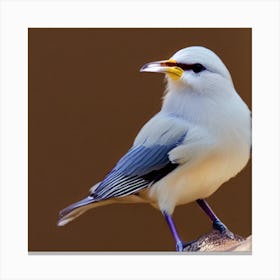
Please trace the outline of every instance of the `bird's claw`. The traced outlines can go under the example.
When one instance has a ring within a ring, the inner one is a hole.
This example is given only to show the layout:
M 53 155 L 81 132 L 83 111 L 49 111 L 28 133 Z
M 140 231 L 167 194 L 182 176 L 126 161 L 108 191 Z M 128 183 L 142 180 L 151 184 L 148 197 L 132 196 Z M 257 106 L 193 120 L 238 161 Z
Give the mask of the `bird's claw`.
M 184 250 L 184 246 L 182 241 L 177 241 L 176 244 L 176 251 L 178 252 L 182 252 Z
M 176 244 L 176 250 L 177 252 L 190 251 L 198 251 L 199 249 L 199 244 L 197 240 L 193 240 L 195 241 L 186 242 L 178 241 Z
M 234 240 L 235 238 L 233 233 L 219 220 L 215 220 L 213 223 L 213 228 L 217 230 L 223 235 L 229 238 L 230 239 Z
M 230 239 L 234 240 L 235 238 L 234 233 L 233 233 L 229 230 L 228 229 L 223 232 L 222 233 L 222 234 Z

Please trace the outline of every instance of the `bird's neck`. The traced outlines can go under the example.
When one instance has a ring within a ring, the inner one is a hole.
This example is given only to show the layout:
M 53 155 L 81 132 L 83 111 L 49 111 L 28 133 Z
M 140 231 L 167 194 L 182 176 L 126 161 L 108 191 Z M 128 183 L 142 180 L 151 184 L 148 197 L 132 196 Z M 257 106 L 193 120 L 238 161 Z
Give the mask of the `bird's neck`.
M 196 94 L 190 90 L 189 92 L 178 90 L 174 91 L 168 91 L 164 97 L 162 108 L 161 110 L 163 113 L 172 114 L 184 119 L 190 122 L 195 123 L 199 122 L 201 124 L 204 122 L 208 122 L 210 117 L 217 114 L 217 106 L 216 102 L 208 97 Z
M 250 128 L 251 124 L 250 111 L 246 105 L 235 91 L 226 95 L 221 95 L 217 96 L 213 94 L 207 96 L 198 94 L 192 92 L 168 91 L 164 98 L 161 113 L 174 115 L 185 120 L 189 123 L 203 127 L 208 129 L 211 128 L 212 133 L 225 134 L 234 139 L 233 135 L 241 136 L 245 139 L 250 139 Z

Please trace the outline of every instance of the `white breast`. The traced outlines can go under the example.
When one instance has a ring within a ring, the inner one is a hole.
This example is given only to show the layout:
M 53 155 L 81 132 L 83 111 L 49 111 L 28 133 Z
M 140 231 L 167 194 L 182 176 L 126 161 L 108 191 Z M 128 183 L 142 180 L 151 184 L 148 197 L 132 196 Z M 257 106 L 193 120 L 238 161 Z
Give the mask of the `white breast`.
M 205 125 L 211 135 L 211 138 L 213 142 L 210 150 L 207 153 L 202 140 L 201 149 L 201 155 L 198 155 L 199 160 L 193 160 L 184 162 L 172 172 L 151 187 L 147 193 L 147 198 L 161 210 L 168 211 L 171 215 L 176 205 L 185 204 L 196 200 L 196 199 L 208 197 L 216 191 L 220 186 L 238 173 L 244 168 L 248 161 L 250 156 L 251 134 L 250 112 L 238 95 L 237 98 L 232 100 L 232 104 L 228 104 L 229 111 L 223 111 L 223 119 L 213 115 L 213 120 L 206 120 Z M 186 145 L 186 152 L 188 148 Z
M 158 182 L 149 189 L 148 196 L 159 209 L 168 211 L 171 215 L 176 205 L 189 203 L 200 198 L 206 198 L 212 194 L 225 182 L 234 176 L 244 168 L 249 158 L 249 150 L 245 153 L 238 153 L 235 151 L 231 152 L 233 153 L 210 155 L 202 161 L 190 166 L 188 163 L 180 166 L 167 176 Z

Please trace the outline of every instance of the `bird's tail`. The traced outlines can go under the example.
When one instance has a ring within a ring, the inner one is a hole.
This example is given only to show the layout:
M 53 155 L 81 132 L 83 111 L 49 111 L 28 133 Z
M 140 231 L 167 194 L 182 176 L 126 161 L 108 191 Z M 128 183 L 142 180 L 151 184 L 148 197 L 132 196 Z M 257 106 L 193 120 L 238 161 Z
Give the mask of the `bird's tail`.
M 112 203 L 112 200 L 96 201 L 93 197 L 89 196 L 77 202 L 70 205 L 59 212 L 59 219 L 57 223 L 58 226 L 63 226 L 67 224 L 81 215 L 90 209 L 100 206 Z
M 94 203 L 95 202 L 93 197 L 89 196 L 77 202 L 70 205 L 59 212 L 59 219 L 57 225 L 59 226 L 63 226 L 65 225 L 76 218 L 82 214 L 86 211 L 95 206 Z

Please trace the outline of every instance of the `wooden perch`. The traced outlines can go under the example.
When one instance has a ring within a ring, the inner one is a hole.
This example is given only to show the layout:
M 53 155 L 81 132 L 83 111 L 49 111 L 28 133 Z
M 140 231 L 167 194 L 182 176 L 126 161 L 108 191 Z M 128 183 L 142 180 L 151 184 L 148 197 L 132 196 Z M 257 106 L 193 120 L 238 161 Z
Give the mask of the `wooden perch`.
M 193 252 L 251 252 L 252 248 L 251 247 L 251 235 L 246 239 L 238 235 L 234 234 L 234 239 L 230 239 L 230 238 L 226 236 L 221 234 L 218 230 L 213 230 L 213 231 L 202 236 L 185 248 L 184 251 Z

